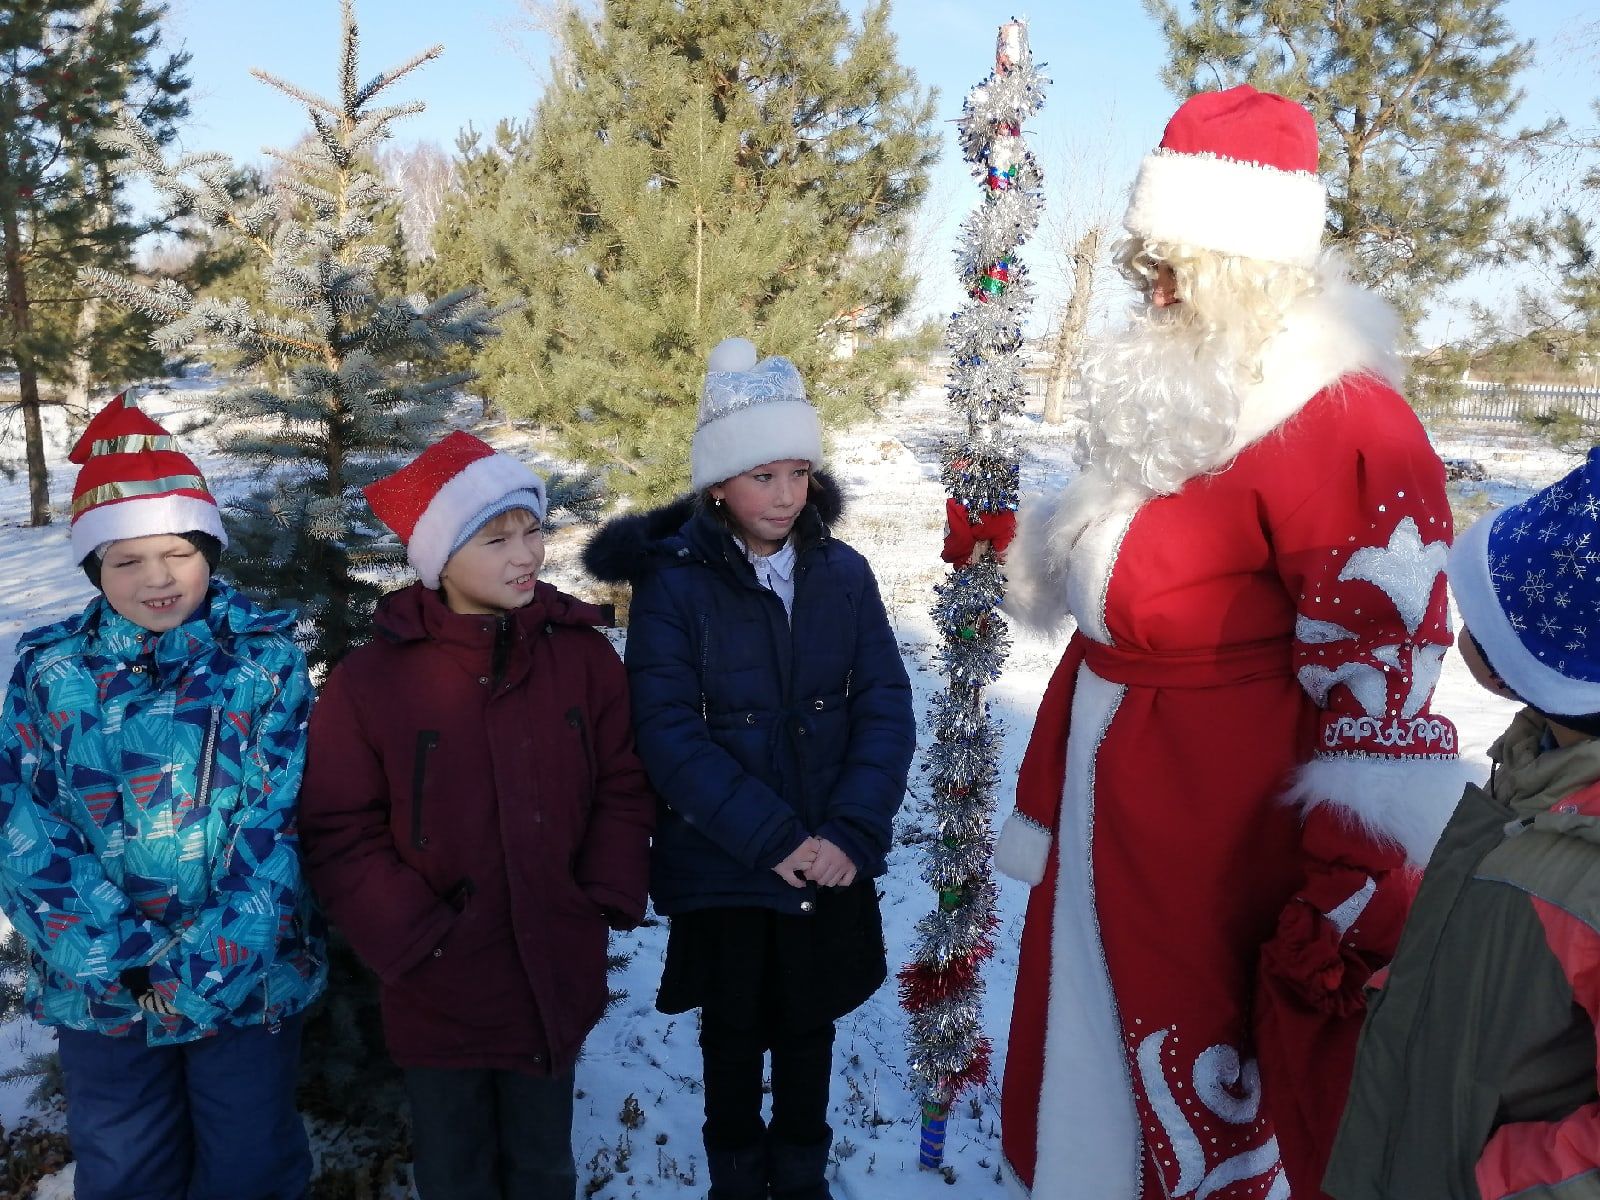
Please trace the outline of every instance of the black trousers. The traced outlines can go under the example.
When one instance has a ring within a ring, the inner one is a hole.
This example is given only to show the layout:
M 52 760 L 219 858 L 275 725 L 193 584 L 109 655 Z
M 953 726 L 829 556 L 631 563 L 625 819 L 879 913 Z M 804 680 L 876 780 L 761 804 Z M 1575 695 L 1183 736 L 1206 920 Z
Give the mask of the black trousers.
M 575 1200 L 576 1170 L 571 1144 L 574 1078 L 572 1072 L 549 1079 L 500 1070 L 409 1068 L 404 1071 L 413 1120 L 414 1181 L 421 1200 Z
M 724 1022 L 709 1008 L 703 1011 L 700 1038 L 704 1063 L 705 1143 L 708 1151 L 741 1149 L 761 1142 L 765 1128 L 762 1116 L 765 1054 L 770 1049 L 772 1068 L 772 1113 L 770 1131 L 774 1140 L 805 1146 L 827 1141 L 832 1135 L 827 1119 L 835 1027 L 831 1021 L 808 1030 L 768 1029 Z

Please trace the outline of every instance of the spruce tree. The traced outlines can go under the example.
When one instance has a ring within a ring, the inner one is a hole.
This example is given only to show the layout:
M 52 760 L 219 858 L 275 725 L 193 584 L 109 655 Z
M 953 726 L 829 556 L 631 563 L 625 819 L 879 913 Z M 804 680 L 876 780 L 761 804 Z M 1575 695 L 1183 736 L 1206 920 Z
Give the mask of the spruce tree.
M 122 118 L 134 122 L 153 145 L 163 144 L 186 109 L 186 55 L 161 53 L 158 22 L 165 8 L 138 0 L 33 0 L 8 6 L 0 20 L 0 236 L 4 305 L 0 318 L 0 360 L 16 370 L 29 482 L 30 524 L 43 525 L 50 521 L 48 474 L 43 443 L 41 379 L 66 379 L 74 356 L 109 369 L 150 367 L 148 357 L 128 357 L 127 323 L 100 329 L 97 321 L 81 322 L 85 298 L 73 273 L 82 266 L 126 263 L 142 228 L 131 220 L 109 172 L 122 150 L 93 136 Z
M 592 21 L 570 10 L 559 27 L 559 71 L 527 126 L 509 130 L 491 150 L 463 156 L 458 199 L 437 230 L 435 246 L 441 268 L 531 300 L 483 360 L 486 387 L 498 405 L 558 430 L 569 454 L 609 471 L 612 487 L 649 500 L 681 489 L 705 356 L 722 337 L 741 333 L 797 362 L 825 419 L 862 413 L 905 384 L 892 327 L 912 297 L 902 238 L 935 154 L 931 97 L 897 59 L 885 1 L 868 3 L 856 24 L 837 0 L 774 0 L 758 7 L 728 0 L 607 0 Z M 475 190 L 473 171 L 504 172 L 491 189 Z
M 1515 131 L 1510 123 L 1523 94 L 1515 82 L 1532 57 L 1532 44 L 1517 40 L 1505 16 L 1505 0 L 1359 0 L 1336 3 L 1294 3 L 1289 0 L 1190 0 L 1187 18 L 1174 0 L 1146 0 L 1146 7 L 1159 22 L 1172 54 L 1162 79 L 1179 96 L 1244 82 L 1292 97 L 1315 113 L 1322 141 L 1321 170 L 1330 192 L 1328 240 L 1342 246 L 1358 278 L 1395 302 L 1412 328 L 1435 292 L 1493 257 L 1508 202 L 1505 181 L 1508 156 L 1537 144 L 1556 127 Z
M 229 569 L 242 586 L 264 597 L 290 601 L 300 610 L 314 668 L 325 669 L 365 636 L 377 598 L 404 568 L 402 548 L 392 539 L 379 540 L 360 490 L 440 435 L 450 401 L 470 373 L 429 374 L 424 368 L 452 345 L 481 348 L 496 318 L 469 288 L 454 291 L 431 303 L 383 293 L 380 282 L 393 242 L 380 227 L 396 213 L 394 191 L 371 170 L 372 153 L 398 117 L 420 110 L 420 103 L 378 104 L 395 83 L 441 52 L 436 46 L 364 83 L 359 76 L 359 40 L 352 0 L 344 0 L 339 86 L 336 98 L 324 98 L 258 70 L 256 77 L 305 104 L 314 135 L 293 150 L 274 154 L 281 166 L 274 191 L 241 201 L 236 168 L 221 154 L 190 154 L 168 164 L 152 137 L 128 123 L 109 137 L 167 198 L 175 214 L 200 218 L 264 264 L 267 304 L 253 307 L 244 299 L 199 298 L 174 279 L 150 285 L 99 269 L 87 273 L 96 289 L 164 323 L 154 335 L 164 351 L 177 352 L 203 336 L 234 349 L 241 369 L 268 362 L 285 370 L 281 387 L 238 386 L 215 397 L 224 453 L 247 459 L 261 483 L 245 497 L 229 502 Z

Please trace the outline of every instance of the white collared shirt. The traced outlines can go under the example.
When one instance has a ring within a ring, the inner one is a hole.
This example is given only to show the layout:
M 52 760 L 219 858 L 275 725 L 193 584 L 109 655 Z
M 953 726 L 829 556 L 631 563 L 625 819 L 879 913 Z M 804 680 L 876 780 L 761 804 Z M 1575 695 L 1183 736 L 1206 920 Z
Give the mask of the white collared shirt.
M 795 589 L 794 574 L 797 558 L 792 538 L 785 541 L 783 545 L 770 556 L 762 556 L 750 551 L 740 538 L 735 537 L 736 542 L 745 554 L 755 573 L 757 580 L 781 600 L 787 616 L 791 616 Z

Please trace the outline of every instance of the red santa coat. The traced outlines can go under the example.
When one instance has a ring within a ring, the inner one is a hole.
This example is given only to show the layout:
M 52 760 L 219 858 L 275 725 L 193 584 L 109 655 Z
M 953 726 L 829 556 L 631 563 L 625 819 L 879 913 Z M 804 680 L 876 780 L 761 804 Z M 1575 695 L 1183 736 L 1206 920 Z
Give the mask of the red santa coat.
M 1012 1192 L 1052 1200 L 1188 1197 L 1204 1200 L 1314 1198 L 1343 1103 L 1362 1013 L 1361 984 L 1392 953 L 1416 875 L 1461 791 L 1454 728 L 1427 708 L 1450 637 L 1443 567 L 1452 529 L 1441 464 L 1408 405 L 1383 376 L 1396 374 L 1369 297 L 1333 285 L 1302 307 L 1269 346 L 1261 382 L 1247 394 L 1232 459 L 1166 497 L 1132 494 L 1087 474 L 1072 486 L 1098 488 L 1097 518 L 1066 548 L 1050 511 L 1028 513 L 1011 562 L 1031 574 L 1033 596 L 1064 606 L 1079 626 L 1043 700 L 996 860 L 1002 870 L 1035 885 L 1028 904 L 1003 1092 L 1003 1148 Z

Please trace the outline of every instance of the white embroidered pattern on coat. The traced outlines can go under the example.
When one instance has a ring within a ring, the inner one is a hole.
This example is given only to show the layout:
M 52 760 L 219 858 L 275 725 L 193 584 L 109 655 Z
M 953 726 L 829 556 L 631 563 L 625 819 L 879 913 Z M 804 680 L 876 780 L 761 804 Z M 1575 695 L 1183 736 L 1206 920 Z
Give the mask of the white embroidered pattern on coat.
M 1176 1166 L 1176 1178 L 1169 1181 L 1172 1197 L 1205 1200 L 1233 1184 L 1275 1172 L 1265 1196 L 1286 1200 L 1290 1194 L 1275 1136 L 1234 1151 L 1208 1168 L 1201 1132 L 1212 1130 L 1212 1120 L 1237 1128 L 1234 1141 L 1253 1138 L 1266 1130 L 1259 1126 L 1261 1091 L 1259 1068 L 1255 1059 L 1242 1059 L 1235 1046 L 1215 1044 L 1198 1053 L 1188 1073 L 1190 1079 L 1169 1081 L 1167 1073 L 1185 1074 L 1179 1060 L 1174 1026 L 1149 1034 L 1139 1042 L 1135 1054 L 1144 1094 L 1168 1141 L 1156 1151 L 1166 1166 Z M 1177 1093 L 1188 1083 L 1191 1097 L 1180 1103 Z M 1183 1103 L 1196 1110 L 1191 1118 L 1183 1113 Z M 1169 1146 L 1171 1158 L 1162 1157 Z M 1219 1138 L 1209 1138 L 1214 1147 Z M 1164 1069 L 1162 1059 L 1171 1060 Z
M 1367 546 L 1352 553 L 1338 577 L 1341 581 L 1357 579 L 1375 584 L 1390 598 L 1410 634 L 1414 635 L 1426 614 L 1436 581 L 1445 568 L 1448 546 L 1442 540 L 1424 544 L 1415 520 L 1408 515 L 1397 524 L 1386 547 Z

